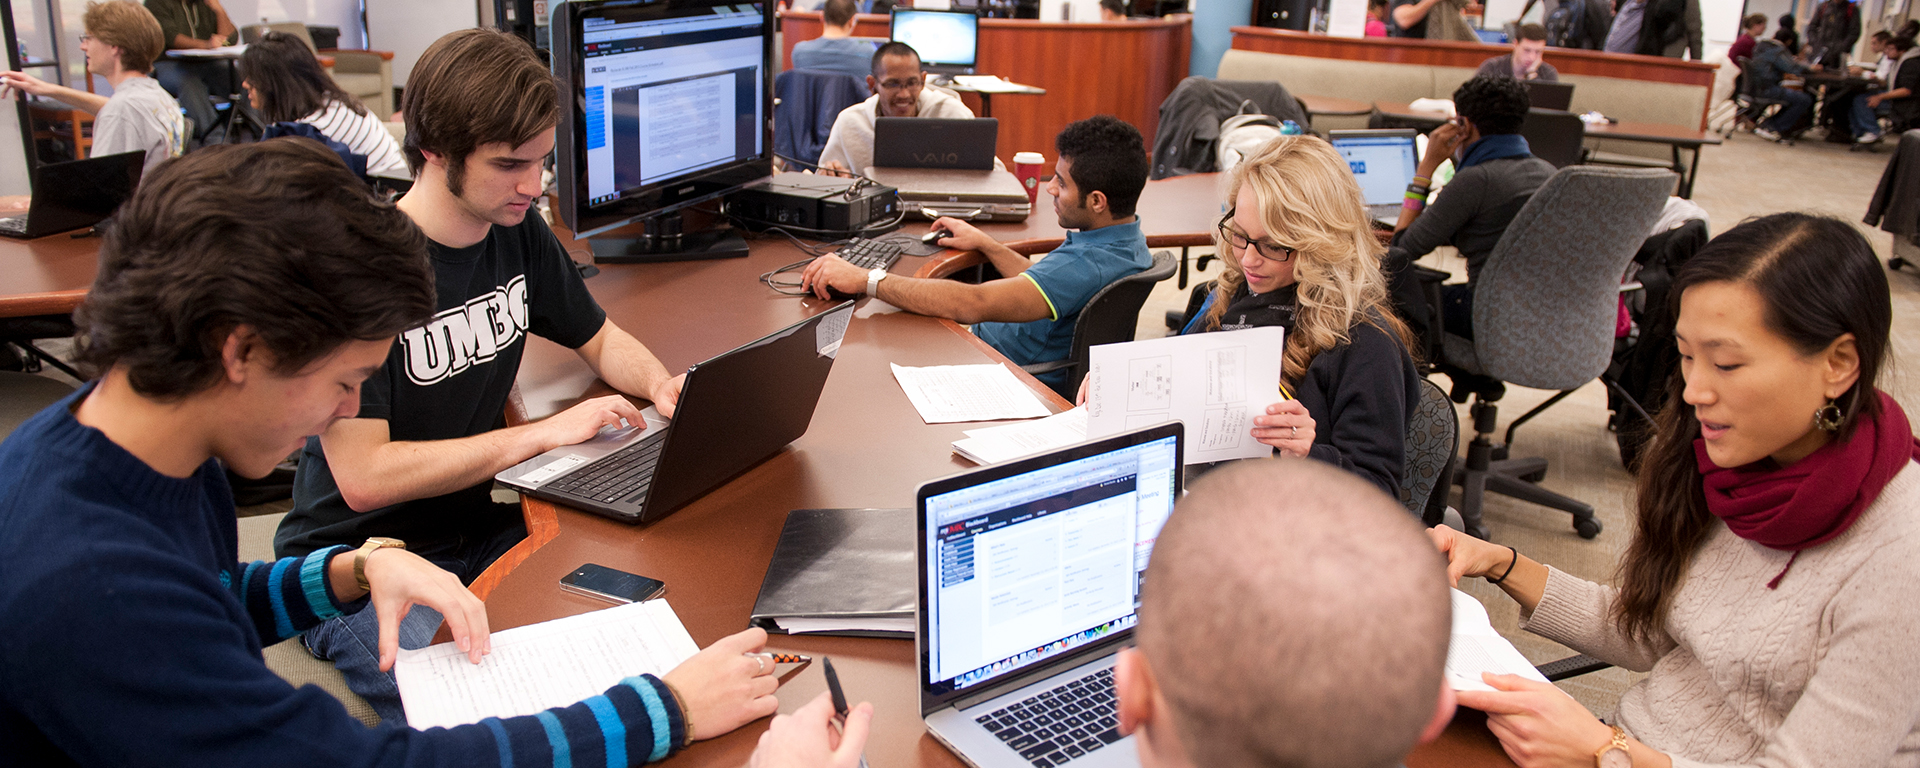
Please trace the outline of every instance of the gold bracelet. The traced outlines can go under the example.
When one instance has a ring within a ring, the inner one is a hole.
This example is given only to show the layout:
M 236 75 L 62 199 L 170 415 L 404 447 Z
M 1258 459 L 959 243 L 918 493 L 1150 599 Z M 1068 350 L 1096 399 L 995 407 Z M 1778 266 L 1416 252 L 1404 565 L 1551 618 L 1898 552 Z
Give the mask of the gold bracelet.
M 662 684 L 669 692 L 682 714 L 684 737 L 683 748 L 689 747 L 693 741 L 693 730 L 690 718 L 690 713 L 685 703 L 685 699 L 663 676 L 660 680 Z

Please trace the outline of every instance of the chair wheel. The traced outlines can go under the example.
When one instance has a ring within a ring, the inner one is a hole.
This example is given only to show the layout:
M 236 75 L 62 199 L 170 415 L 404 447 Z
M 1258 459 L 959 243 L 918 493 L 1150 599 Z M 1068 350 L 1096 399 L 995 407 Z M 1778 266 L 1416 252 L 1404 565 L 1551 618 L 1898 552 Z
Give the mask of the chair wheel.
M 1587 517 L 1578 517 L 1573 520 L 1575 530 L 1581 538 L 1590 540 L 1596 538 L 1603 528 L 1602 523 L 1597 518 Z

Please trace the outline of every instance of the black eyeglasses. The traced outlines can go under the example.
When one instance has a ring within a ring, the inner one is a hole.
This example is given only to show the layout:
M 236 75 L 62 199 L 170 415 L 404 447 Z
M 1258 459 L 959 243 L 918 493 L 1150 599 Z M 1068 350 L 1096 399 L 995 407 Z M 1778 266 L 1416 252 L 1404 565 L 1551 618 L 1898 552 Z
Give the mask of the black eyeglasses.
M 1296 249 L 1272 243 L 1255 241 L 1232 227 L 1230 223 L 1235 213 L 1231 208 L 1217 223 L 1218 230 L 1231 248 L 1237 251 L 1246 250 L 1251 244 L 1262 257 L 1270 261 L 1281 263 L 1290 261 L 1298 251 Z

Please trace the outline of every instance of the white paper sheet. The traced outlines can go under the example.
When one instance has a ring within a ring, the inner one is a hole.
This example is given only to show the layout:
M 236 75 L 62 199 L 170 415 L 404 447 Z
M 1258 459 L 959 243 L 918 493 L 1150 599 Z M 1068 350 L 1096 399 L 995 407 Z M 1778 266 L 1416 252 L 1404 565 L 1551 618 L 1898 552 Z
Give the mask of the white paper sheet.
M 927 424 L 1034 418 L 1050 415 L 1047 406 L 1004 365 L 994 364 L 907 367 L 894 364 L 891 369 L 907 396 Z
M 1273 449 L 1251 437 L 1252 419 L 1281 398 L 1278 388 L 1285 330 L 1276 326 L 1233 331 L 1204 333 L 1091 347 L 1088 377 L 1088 438 L 1098 438 L 1172 419 L 1185 423 L 1185 460 L 1188 464 L 1270 456 Z
M 1475 597 L 1454 588 L 1451 592 L 1452 606 L 1452 632 L 1446 669 L 1449 684 L 1456 690 L 1490 691 L 1494 689 L 1482 681 L 1482 672 L 1517 675 L 1541 682 L 1548 682 L 1538 671 L 1510 642 L 1495 631 L 1484 607 Z
M 994 75 L 955 75 L 954 80 L 958 84 L 979 92 L 996 93 L 1019 93 L 1028 90 L 1025 86 L 1016 84 Z
M 665 599 L 635 603 L 492 633 L 492 652 L 476 666 L 451 642 L 414 650 L 401 650 L 394 670 L 409 726 L 418 729 L 474 723 L 486 718 L 530 715 L 551 707 L 566 706 L 603 692 L 626 678 L 643 674 L 662 675 L 699 650 Z
M 1087 419 L 1085 406 L 1081 406 L 1039 420 L 966 431 L 968 437 L 952 443 L 953 450 L 969 460 L 981 464 L 993 464 L 1027 456 L 1084 441 L 1087 433 Z
M 791 634 L 846 631 L 871 631 L 896 632 L 910 635 L 917 631 L 917 618 L 910 616 L 900 617 L 841 617 L 807 618 L 785 617 L 776 620 L 779 626 Z

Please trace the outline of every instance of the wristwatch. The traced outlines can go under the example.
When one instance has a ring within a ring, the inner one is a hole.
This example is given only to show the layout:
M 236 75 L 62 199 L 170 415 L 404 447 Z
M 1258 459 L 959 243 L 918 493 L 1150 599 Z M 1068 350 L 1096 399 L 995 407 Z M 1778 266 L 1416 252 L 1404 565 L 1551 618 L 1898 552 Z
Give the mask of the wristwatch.
M 888 276 L 888 271 L 883 268 L 875 268 L 869 272 L 865 294 L 868 296 L 875 296 L 879 284 L 882 279 Z
M 353 572 L 356 583 L 364 591 L 370 591 L 370 586 L 365 575 L 365 565 L 368 558 L 373 551 L 384 548 L 394 548 L 405 549 L 405 542 L 398 539 L 386 537 L 369 537 L 355 553 L 353 564 Z
M 1612 727 L 1613 735 L 1612 740 L 1595 753 L 1595 760 L 1596 768 L 1631 768 L 1632 764 L 1627 737 L 1623 729 L 1616 725 Z

